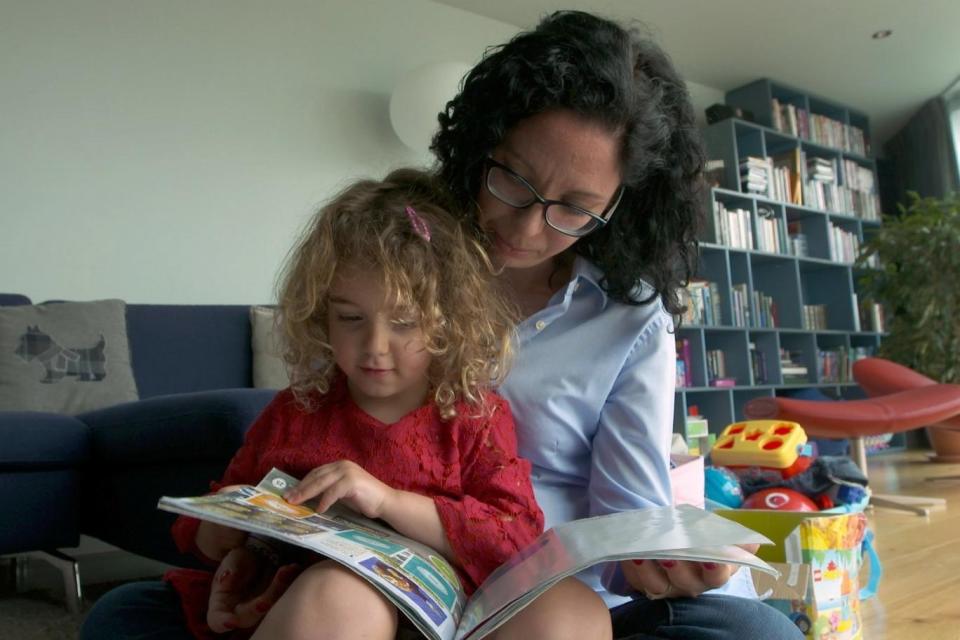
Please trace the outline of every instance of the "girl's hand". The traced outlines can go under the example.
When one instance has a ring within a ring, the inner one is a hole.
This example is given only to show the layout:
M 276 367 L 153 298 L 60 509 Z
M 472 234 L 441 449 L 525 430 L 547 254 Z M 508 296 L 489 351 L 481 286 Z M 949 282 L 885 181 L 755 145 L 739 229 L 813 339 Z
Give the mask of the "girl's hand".
M 396 494 L 395 490 L 383 483 L 352 461 L 343 460 L 317 467 L 306 475 L 297 487 L 287 492 L 283 497 L 291 503 L 298 504 L 318 496 L 317 512 L 324 512 L 340 499 L 351 508 L 369 518 L 380 518 L 391 501 L 395 500 Z
M 202 521 L 197 530 L 195 541 L 196 548 L 206 557 L 214 561 L 220 561 L 232 550 L 243 545 L 247 537 L 247 533 L 240 530 L 206 521 Z M 232 485 L 221 488 L 217 493 L 221 493 L 236 489 L 239 485 Z
M 221 563 L 214 577 L 208 604 L 207 625 L 216 633 L 225 633 L 233 629 L 250 628 L 256 625 L 279 598 L 300 572 L 300 567 L 293 563 L 278 568 L 262 556 L 245 547 L 239 547 L 229 552 Z
M 633 588 L 650 599 L 656 599 L 682 597 L 695 597 L 706 591 L 723 586 L 738 568 L 736 565 L 663 560 L 628 560 L 621 563 L 626 579 Z M 754 554 L 760 545 L 739 545 L 746 550 Z

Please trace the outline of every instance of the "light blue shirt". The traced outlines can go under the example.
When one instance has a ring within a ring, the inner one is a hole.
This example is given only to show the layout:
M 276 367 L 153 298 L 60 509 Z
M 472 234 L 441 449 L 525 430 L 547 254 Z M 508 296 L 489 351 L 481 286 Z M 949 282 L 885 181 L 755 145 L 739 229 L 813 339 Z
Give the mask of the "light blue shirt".
M 676 353 L 672 319 L 659 300 L 643 305 L 629 305 L 610 299 L 600 286 L 601 271 L 585 259 L 577 257 L 570 282 L 553 296 L 546 307 L 519 324 L 519 347 L 511 371 L 499 391 L 509 400 L 516 422 L 520 454 L 531 461 L 535 495 L 545 515 L 546 527 L 570 520 L 626 510 L 671 504 L 669 449 L 673 429 Z M 612 594 L 600 582 L 600 567 L 577 576 L 602 595 L 610 608 L 630 599 Z M 611 572 L 606 586 L 623 593 L 626 586 L 619 572 Z M 723 591 L 731 591 L 739 577 L 749 573 L 741 570 Z M 650 296 L 650 287 L 637 291 L 638 299 Z M 755 595 L 751 586 L 734 590 L 746 595 Z

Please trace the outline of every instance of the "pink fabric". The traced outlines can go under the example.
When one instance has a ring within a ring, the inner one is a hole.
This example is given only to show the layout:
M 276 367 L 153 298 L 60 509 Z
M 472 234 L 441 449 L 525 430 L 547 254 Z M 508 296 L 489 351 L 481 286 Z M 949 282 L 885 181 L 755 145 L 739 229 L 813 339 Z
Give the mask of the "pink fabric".
M 423 406 L 389 426 L 366 414 L 352 401 L 341 378 L 326 396 L 318 399 L 318 410 L 309 414 L 300 409 L 289 390 L 281 391 L 248 431 L 244 444 L 232 460 L 222 480 L 212 485 L 214 490 L 230 484 L 256 484 L 273 466 L 299 478 L 321 464 L 343 459 L 355 461 L 383 482 L 397 488 L 434 497 L 448 539 L 460 562 L 459 575 L 469 594 L 494 569 L 543 531 L 543 516 L 534 499 L 530 478 L 530 462 L 518 457 L 513 419 L 507 402 L 494 394 L 489 400 L 495 411 L 489 418 L 472 418 L 469 406 L 458 406 L 458 417 L 444 423 L 433 404 Z M 165 577 L 179 591 L 191 629 L 198 638 L 218 637 L 206 627 L 205 620 L 211 573 L 172 569 Z M 196 519 L 179 517 L 172 532 L 180 550 L 195 551 Z

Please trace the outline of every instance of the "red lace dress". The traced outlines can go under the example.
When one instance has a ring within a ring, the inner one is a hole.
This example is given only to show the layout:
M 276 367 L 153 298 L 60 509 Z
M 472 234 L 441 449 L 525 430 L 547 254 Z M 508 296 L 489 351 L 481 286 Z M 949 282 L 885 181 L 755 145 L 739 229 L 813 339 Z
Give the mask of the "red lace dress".
M 433 497 L 449 543 L 460 562 L 459 575 L 469 594 L 495 568 L 531 541 L 543 530 L 543 516 L 534 499 L 530 478 L 530 462 L 518 457 L 513 418 L 506 400 L 491 394 L 492 415 L 482 418 L 469 417 L 470 407 L 458 406 L 458 417 L 444 423 L 432 403 L 422 406 L 391 425 L 384 424 L 361 410 L 352 400 L 342 378 L 318 402 L 318 410 L 308 413 L 299 408 L 289 390 L 281 391 L 252 425 L 220 482 L 210 484 L 213 490 L 231 484 L 256 484 L 273 466 L 299 478 L 321 464 L 345 459 L 354 461 L 378 479 L 392 487 Z M 197 638 L 224 638 L 208 629 L 205 621 L 212 572 L 176 568 L 163 577 L 178 590 L 189 627 Z M 199 520 L 181 516 L 173 526 L 173 536 L 180 550 L 200 555 L 194 544 Z

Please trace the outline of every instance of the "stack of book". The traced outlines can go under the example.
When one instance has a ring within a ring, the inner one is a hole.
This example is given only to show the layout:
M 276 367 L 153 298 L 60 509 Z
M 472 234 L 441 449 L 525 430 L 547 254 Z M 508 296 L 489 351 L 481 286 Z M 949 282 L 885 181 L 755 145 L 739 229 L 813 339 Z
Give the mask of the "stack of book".
M 842 205 L 838 189 L 837 180 L 838 171 L 834 160 L 820 157 L 808 157 L 807 162 L 807 180 L 805 189 L 804 200 L 807 206 L 823 210 L 836 211 L 843 211 Z
M 806 366 L 795 362 L 794 358 L 800 355 L 781 348 L 780 353 L 780 365 L 782 378 L 784 384 L 802 384 L 808 382 L 808 370 Z
M 742 190 L 750 193 L 772 198 L 771 188 L 772 178 L 772 164 L 769 158 L 749 156 L 740 161 L 740 175 Z

